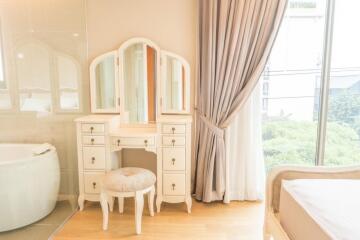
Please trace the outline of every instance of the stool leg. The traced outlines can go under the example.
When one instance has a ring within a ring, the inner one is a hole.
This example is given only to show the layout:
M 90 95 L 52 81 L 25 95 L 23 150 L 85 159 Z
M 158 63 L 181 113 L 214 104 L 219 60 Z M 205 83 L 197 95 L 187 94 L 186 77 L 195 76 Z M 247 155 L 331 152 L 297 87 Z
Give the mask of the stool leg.
M 155 192 L 155 188 L 153 185 L 150 191 L 149 191 L 147 195 L 148 195 L 148 204 L 149 208 L 150 216 L 154 216 L 154 200 Z
M 108 196 L 108 200 L 110 211 L 111 212 L 113 212 L 114 201 L 114 197 L 110 196 Z
M 108 205 L 107 198 L 108 198 L 106 193 L 102 192 L 101 192 L 100 196 L 100 200 L 103 216 L 103 230 L 107 230 L 108 228 Z
M 123 213 L 124 209 L 124 198 L 122 197 L 118 197 L 119 211 L 119 213 Z
M 143 210 L 144 200 L 142 192 L 136 192 L 135 195 L 135 218 L 136 232 L 137 234 L 141 234 L 141 224 L 142 214 Z

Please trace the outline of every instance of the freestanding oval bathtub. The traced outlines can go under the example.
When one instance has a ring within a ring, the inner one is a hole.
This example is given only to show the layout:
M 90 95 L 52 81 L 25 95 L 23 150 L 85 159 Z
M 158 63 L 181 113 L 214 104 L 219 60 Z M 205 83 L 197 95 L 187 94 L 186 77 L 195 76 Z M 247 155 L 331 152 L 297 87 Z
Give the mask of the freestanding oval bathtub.
M 58 158 L 56 150 L 53 146 L 49 145 L 49 150 L 41 154 L 35 155 L 33 152 L 34 149 L 39 149 L 40 144 L 0 144 L 0 232 L 6 231 L 25 226 L 39 220 L 49 214 L 55 207 L 58 195 L 60 182 L 60 171 Z

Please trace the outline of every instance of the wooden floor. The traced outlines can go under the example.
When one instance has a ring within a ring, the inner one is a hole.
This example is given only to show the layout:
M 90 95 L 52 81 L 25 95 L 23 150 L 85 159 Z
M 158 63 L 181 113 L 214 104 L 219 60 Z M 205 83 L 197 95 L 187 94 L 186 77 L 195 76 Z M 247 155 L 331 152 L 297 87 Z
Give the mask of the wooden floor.
M 175 240 L 179 239 L 186 240 L 194 239 L 199 240 L 220 240 L 225 239 L 229 240 L 236 239 L 258 240 L 262 239 L 263 211 L 263 204 L 254 202 L 233 202 L 230 204 L 216 203 L 206 204 L 194 201 L 191 215 L 186 212 L 185 204 L 169 204 L 163 203 L 161 212 L 154 215 L 154 217 L 150 217 L 147 209 L 147 205 L 144 206 L 144 210 L 141 235 L 135 235 L 134 214 L 133 202 L 132 199 L 126 199 L 125 204 L 125 212 L 120 214 L 116 205 L 113 213 L 110 213 L 109 224 L 109 230 L 105 231 L 102 230 L 102 215 L 99 203 L 87 203 L 84 211 L 76 213 L 53 238 L 55 240 L 76 240 L 109 239 L 128 239 Z

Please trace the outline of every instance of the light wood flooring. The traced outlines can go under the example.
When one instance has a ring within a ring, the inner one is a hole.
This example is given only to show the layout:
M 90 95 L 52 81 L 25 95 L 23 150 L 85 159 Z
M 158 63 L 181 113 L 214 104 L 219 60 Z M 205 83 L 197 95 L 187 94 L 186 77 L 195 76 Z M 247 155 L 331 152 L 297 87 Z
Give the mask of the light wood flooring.
M 258 240 L 262 239 L 263 212 L 264 208 L 262 203 L 252 202 L 233 202 L 229 204 L 217 203 L 206 204 L 193 200 L 193 206 L 191 215 L 186 212 L 185 204 L 169 204 L 163 203 L 162 208 L 160 213 L 156 213 L 154 217 L 150 217 L 148 211 L 147 206 L 145 203 L 142 224 L 142 235 L 135 235 L 133 199 L 130 198 L 125 201 L 124 213 L 120 215 L 116 204 L 109 218 L 109 230 L 105 231 L 102 230 L 102 216 L 100 204 L 88 202 L 85 207 L 84 211 L 76 213 L 53 238 L 55 240 L 76 240 L 109 239 L 143 239 L 160 240 L 164 239 L 169 240 L 189 240 L 193 239 L 200 240 L 236 240 Z

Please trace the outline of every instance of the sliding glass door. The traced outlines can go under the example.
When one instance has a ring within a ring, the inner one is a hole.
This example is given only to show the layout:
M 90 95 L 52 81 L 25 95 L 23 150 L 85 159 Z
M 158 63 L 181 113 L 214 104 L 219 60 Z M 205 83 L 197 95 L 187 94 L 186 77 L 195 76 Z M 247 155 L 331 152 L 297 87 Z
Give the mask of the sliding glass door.
M 263 139 L 265 162 L 268 169 L 281 164 L 312 165 L 324 164 L 329 165 L 338 165 L 360 163 L 360 158 L 360 54 L 360 31 L 353 27 L 355 22 L 360 22 L 360 14 L 356 13 L 360 6 L 360 1 L 353 0 L 339 1 L 334 5 L 334 0 L 289 0 L 281 28 L 266 67 L 262 76 Z
M 355 26 L 360 22 L 360 13 L 359 15 L 360 4 L 360 0 L 338 0 L 335 4 L 333 34 L 331 58 L 328 100 L 326 132 L 326 138 L 324 162 L 325 165 L 344 165 L 360 163 L 360 67 L 360 28 Z
M 318 87 L 321 82 L 322 54 L 323 49 L 326 6 L 325 2 L 315 1 L 294 1 L 290 0 L 276 41 L 262 77 L 263 89 L 263 136 L 264 154 L 267 168 L 282 164 L 315 165 L 318 124 L 319 100 Z

